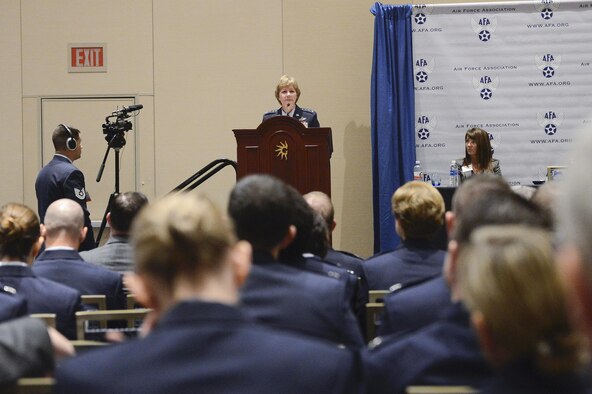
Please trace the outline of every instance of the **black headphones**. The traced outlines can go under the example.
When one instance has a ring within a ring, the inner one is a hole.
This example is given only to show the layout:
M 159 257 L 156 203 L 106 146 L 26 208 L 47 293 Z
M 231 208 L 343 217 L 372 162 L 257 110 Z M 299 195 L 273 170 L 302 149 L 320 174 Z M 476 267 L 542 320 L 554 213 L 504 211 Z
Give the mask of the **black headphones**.
M 60 124 L 59 126 L 61 126 L 68 132 L 69 136 L 66 141 L 66 146 L 68 150 L 72 151 L 76 150 L 77 146 L 77 141 L 69 127 L 64 124 Z

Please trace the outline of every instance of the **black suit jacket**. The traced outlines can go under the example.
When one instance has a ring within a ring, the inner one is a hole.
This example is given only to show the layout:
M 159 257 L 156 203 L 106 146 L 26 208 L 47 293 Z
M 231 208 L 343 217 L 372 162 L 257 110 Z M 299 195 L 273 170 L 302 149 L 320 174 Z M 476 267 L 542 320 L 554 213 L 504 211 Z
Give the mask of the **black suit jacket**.
M 53 371 L 54 363 L 53 347 L 48 334 L 46 325 L 41 320 L 32 318 L 24 317 L 0 324 L 0 387 L 4 387 L 5 384 L 15 381 L 19 378 L 26 376 L 41 376 Z
M 296 106 L 293 117 L 297 120 L 302 122 L 306 122 L 309 127 L 321 127 L 317 117 L 317 113 L 311 109 L 306 108 L 302 108 L 297 105 Z M 266 112 L 263 116 L 263 121 L 275 116 L 282 116 L 282 110 L 280 107 L 278 110 Z
M 39 255 L 33 266 L 33 270 L 37 276 L 49 279 L 73 288 L 78 290 L 82 295 L 106 295 L 107 309 L 125 309 L 126 305 L 126 297 L 123 290 L 123 286 L 121 274 L 113 272 L 102 267 L 83 261 L 79 253 L 73 250 L 46 250 Z
M 63 362 L 57 372 L 57 392 L 94 394 L 113 393 L 138 393 L 147 394 L 173 393 L 178 394 L 195 393 L 357 393 L 360 388 L 360 375 L 353 352 L 306 338 L 276 331 L 254 323 L 236 308 L 221 304 L 195 301 L 179 303 L 165 314 L 157 326 L 147 337 L 93 351 Z
M 93 230 L 89 212 L 87 208 L 87 203 L 90 199 L 85 187 L 85 182 L 83 173 L 71 163 L 69 159 L 60 155 L 55 155 L 52 160 L 43 167 L 39 173 L 36 180 L 35 185 L 36 194 L 38 202 L 38 213 L 43 224 L 46 211 L 50 204 L 55 201 L 62 198 L 67 198 L 79 203 L 83 210 L 85 221 L 85 225 L 88 229 L 87 235 L 79 250 L 89 250 L 94 248 L 95 244 Z

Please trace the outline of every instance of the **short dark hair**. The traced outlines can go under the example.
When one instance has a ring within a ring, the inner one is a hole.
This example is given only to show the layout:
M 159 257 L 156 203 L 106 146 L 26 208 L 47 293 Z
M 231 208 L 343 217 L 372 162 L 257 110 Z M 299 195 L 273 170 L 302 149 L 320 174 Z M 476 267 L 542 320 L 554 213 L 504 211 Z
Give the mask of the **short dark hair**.
M 311 253 L 319 257 L 324 258 L 328 252 L 329 244 L 329 230 L 326 222 L 322 215 L 317 212 L 313 212 L 313 222 L 311 228 L 311 233 L 305 249 L 305 252 Z
M 115 230 L 126 233 L 130 231 L 131 225 L 133 220 L 141 209 L 148 204 L 148 200 L 146 196 L 139 192 L 126 192 L 117 195 L 112 201 L 110 208 L 110 217 L 111 227 Z
M 229 215 L 234 223 L 236 234 L 240 239 L 249 241 L 255 250 L 261 250 L 268 251 L 279 244 L 286 235 L 291 225 L 297 226 L 297 237 L 289 248 L 287 254 L 292 255 L 296 253 L 302 254 L 309 235 L 312 222 L 312 211 L 299 193 L 291 186 L 279 179 L 269 175 L 257 174 L 245 177 L 236 184 L 230 195 L 228 207 Z M 308 232 L 306 232 L 306 222 L 309 222 Z M 305 217 L 297 217 L 303 212 Z M 302 206 L 306 207 L 306 210 L 302 211 Z
M 52 133 L 52 140 L 54 147 L 55 151 L 65 150 L 67 149 L 66 142 L 68 138 L 72 137 L 78 141 L 80 137 L 80 131 L 76 128 L 69 126 L 68 127 L 71 133 L 71 135 L 68 131 L 61 123 Z
M 489 193 L 480 195 L 463 208 L 463 214 L 458 220 L 454 230 L 453 237 L 460 245 L 467 243 L 474 230 L 482 226 L 491 225 L 521 224 L 547 230 L 552 230 L 552 221 L 547 212 L 546 212 L 537 205 L 512 191 L 496 190 Z

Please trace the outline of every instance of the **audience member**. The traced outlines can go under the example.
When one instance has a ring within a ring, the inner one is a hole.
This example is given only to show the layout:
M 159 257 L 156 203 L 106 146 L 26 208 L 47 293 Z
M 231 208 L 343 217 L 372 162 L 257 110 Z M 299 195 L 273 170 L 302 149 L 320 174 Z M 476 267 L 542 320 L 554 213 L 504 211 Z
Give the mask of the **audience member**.
M 46 211 L 50 204 L 58 199 L 67 198 L 77 202 L 83 208 L 85 225 L 88 229 L 84 240 L 81 244 L 80 250 L 89 250 L 95 247 L 94 235 L 87 204 L 91 199 L 85 187 L 84 174 L 72 164 L 82 156 L 82 143 L 79 129 L 61 124 L 53 131 L 52 140 L 55 150 L 55 154 L 52 160 L 42 168 L 37 177 L 35 187 L 38 204 L 38 212 L 42 223 L 44 222 Z
M 467 385 L 478 387 L 490 376 L 491 372 L 480 351 L 476 336 L 471 327 L 469 314 L 461 303 L 462 295 L 459 289 L 457 273 L 458 254 L 467 243 L 472 232 L 482 226 L 496 224 L 523 224 L 535 227 L 549 229 L 550 223 L 544 212 L 531 202 L 510 191 L 497 191 L 481 195 L 466 206 L 462 217 L 456 222 L 444 269 L 447 282 L 450 287 L 452 303 L 445 308 L 437 321 L 409 335 L 401 337 L 394 335 L 376 338 L 374 345 L 365 356 L 368 391 L 375 392 L 403 393 L 408 385 Z
M 16 293 L 27 300 L 27 313 L 56 313 L 56 328 L 68 338 L 72 339 L 76 338 L 75 312 L 81 310 L 80 294 L 77 290 L 53 281 L 37 276 L 30 266 L 43 243 L 38 216 L 29 208 L 19 203 L 9 203 L 0 208 L 0 268 L 0 282 L 15 289 Z
M 245 310 L 250 316 L 263 323 L 280 329 L 293 331 L 352 347 L 361 347 L 363 343 L 361 332 L 347 299 L 346 289 L 342 281 L 306 271 L 297 267 L 310 233 L 310 226 L 301 223 L 313 220 L 312 210 L 297 210 L 297 206 L 302 197 L 295 189 L 276 178 L 265 175 L 253 175 L 241 179 L 232 190 L 229 201 L 228 210 L 239 239 L 246 240 L 253 244 L 254 252 L 252 270 L 241 292 L 241 301 Z
M 435 278 L 421 284 L 395 291 L 385 298 L 385 310 L 384 317 L 376 332 L 380 335 L 401 334 L 414 331 L 436 321 L 444 308 L 451 304 L 449 286 L 443 276 L 439 275 Z M 468 205 L 480 196 L 499 190 L 508 192 L 512 191 L 502 177 L 486 174 L 473 177 L 459 187 L 452 199 L 452 210 L 445 213 L 448 237 L 452 239 L 455 223 L 461 218 Z
M 470 244 L 463 248 L 458 260 L 459 286 L 463 301 L 470 311 L 471 320 L 478 335 L 483 352 L 496 371 L 494 377 L 486 385 L 481 393 L 592 393 L 591 381 L 581 373 L 586 358 L 581 336 L 572 329 L 569 319 L 564 288 L 557 273 L 551 239 L 548 232 L 528 227 L 514 226 L 488 226 L 473 232 Z
M 352 352 L 312 340 L 275 331 L 253 323 L 236 307 L 239 297 L 238 288 L 248 275 L 252 248 L 245 242 L 236 243 L 229 225 L 219 210 L 207 199 L 188 194 L 166 197 L 142 211 L 133 226 L 132 242 L 135 248 L 137 274 L 129 278 L 134 292 L 143 304 L 154 309 L 156 324 L 146 337 L 88 353 L 63 363 L 57 373 L 58 393 L 193 393 L 197 391 L 211 393 L 292 393 L 359 392 L 360 379 Z
M 560 188 L 561 182 L 549 182 L 537 188 L 531 199 L 536 204 L 540 206 L 543 210 L 547 211 L 548 215 L 553 219 L 554 226 L 558 224 L 559 220 L 559 216 L 557 210 L 560 200 L 561 186 Z
M 148 204 L 148 200 L 144 194 L 137 192 L 125 192 L 116 196 L 111 202 L 110 211 L 107 215 L 107 222 L 110 227 L 110 236 L 108 240 L 104 245 L 89 251 L 80 252 L 80 255 L 84 260 L 104 267 L 111 270 L 122 273 L 132 271 L 134 266 L 132 246 L 129 243 L 129 234 L 132 222 L 138 213 L 144 206 Z
M 71 343 L 54 329 L 45 325 L 41 320 L 27 317 L 23 317 L 0 324 L 0 387 L 4 387 L 22 377 L 37 376 L 43 376 L 52 372 L 54 367 L 54 360 L 74 355 L 74 349 Z
M 569 291 L 569 299 L 574 320 L 589 339 L 588 343 L 592 350 L 592 208 L 589 191 L 592 186 L 592 174 L 590 170 L 592 163 L 590 152 L 592 148 L 592 137 L 587 133 L 578 143 L 572 155 L 573 163 L 568 172 L 566 182 L 562 184 L 564 188 L 561 192 L 561 198 L 558 202 L 560 209 L 560 228 L 558 232 L 559 240 L 562 244 L 558 254 L 559 265 Z
M 335 220 L 334 207 L 331 200 L 327 194 L 319 191 L 312 191 L 303 196 L 305 200 L 317 214 L 320 214 L 327 224 L 328 232 L 328 248 L 323 260 L 338 267 L 342 268 L 354 273 L 357 278 L 357 284 L 354 290 L 355 292 L 356 302 L 354 306 L 354 311 L 361 326 L 365 330 L 365 306 L 368 301 L 368 284 L 363 265 L 363 260 L 356 256 L 348 252 L 333 249 L 332 244 L 332 234 L 335 229 L 337 224 Z
M 291 265 L 305 270 L 322 274 L 343 281 L 347 289 L 344 293 L 346 300 L 355 311 L 358 282 L 357 278 L 354 273 L 326 262 L 322 259 L 326 254 L 328 246 L 328 230 L 324 220 L 318 213 L 313 213 L 313 222 L 308 241 L 304 249 L 303 257 L 303 261 L 292 261 Z M 304 200 L 299 200 L 300 209 L 311 210 Z M 302 232 L 302 223 L 296 225 L 296 230 Z M 364 327 L 360 324 L 360 328 L 363 332 Z
M 39 255 L 33 266 L 33 271 L 37 276 L 52 280 L 75 289 L 86 295 L 106 295 L 107 309 L 125 309 L 126 302 L 121 275 L 101 267 L 85 262 L 77 252 L 80 243 L 85 238 L 86 230 L 84 223 L 83 212 L 78 204 L 68 199 L 60 199 L 52 203 L 47 209 L 45 223 L 41 225 L 44 232 L 46 249 Z
M 364 269 L 366 273 L 370 290 L 385 290 L 403 287 L 424 282 L 441 274 L 445 251 L 433 248 L 430 244 L 431 238 L 443 224 L 445 208 L 443 198 L 436 188 L 424 182 L 416 181 L 411 181 L 398 188 L 392 196 L 392 210 L 395 220 L 395 230 L 403 242 L 394 251 L 386 252 L 372 257 L 364 263 Z

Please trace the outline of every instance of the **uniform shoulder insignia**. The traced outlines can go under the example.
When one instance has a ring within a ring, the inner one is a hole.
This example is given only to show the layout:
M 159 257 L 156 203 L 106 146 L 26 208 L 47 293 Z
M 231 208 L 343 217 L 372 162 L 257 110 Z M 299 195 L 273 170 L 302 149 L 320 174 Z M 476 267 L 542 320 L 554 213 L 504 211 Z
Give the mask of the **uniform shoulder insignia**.
M 368 345 L 368 349 L 370 350 L 373 350 L 380 346 L 382 343 L 383 342 L 382 337 L 378 336 L 379 337 L 375 337 Z
M 84 188 L 78 189 L 79 188 L 74 188 L 74 193 L 77 198 L 81 200 L 85 200 L 86 196 L 86 193 Z
M 0 289 L 2 292 L 6 293 L 13 294 L 13 295 L 17 293 L 16 289 L 13 287 L 7 285 L 3 285 Z
M 308 112 L 314 114 L 315 112 L 315 111 L 309 108 L 300 108 L 304 111 L 302 112 Z
M 273 114 L 277 112 L 277 109 L 273 109 L 268 111 L 264 114 L 267 115 Z

